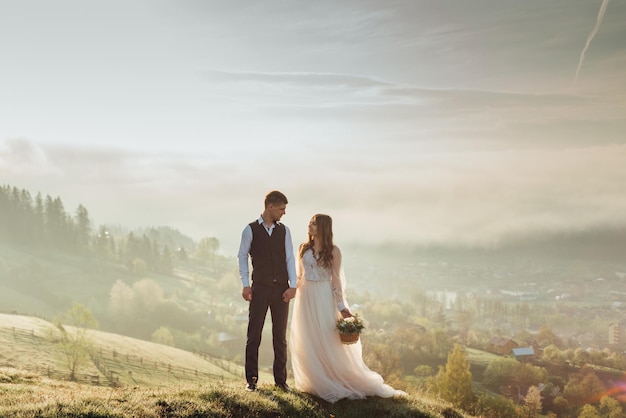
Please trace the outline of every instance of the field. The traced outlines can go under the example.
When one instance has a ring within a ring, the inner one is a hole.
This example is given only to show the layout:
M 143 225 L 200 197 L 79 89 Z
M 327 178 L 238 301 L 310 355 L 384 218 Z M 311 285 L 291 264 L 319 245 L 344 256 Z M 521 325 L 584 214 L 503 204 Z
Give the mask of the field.
M 109 386 L 139 385 L 149 387 L 169 386 L 184 383 L 203 383 L 219 381 L 235 381 L 244 382 L 242 366 L 206 355 L 199 355 L 172 347 L 110 333 L 93 330 L 90 334 L 95 347 L 91 362 L 79 370 L 77 379 Z M 29 371 L 51 377 L 67 378 L 68 370 L 62 353 L 52 339 L 57 329 L 49 322 L 38 318 L 16 315 L 0 314 L 0 366 Z M 260 381 L 273 381 L 271 375 L 261 371 Z

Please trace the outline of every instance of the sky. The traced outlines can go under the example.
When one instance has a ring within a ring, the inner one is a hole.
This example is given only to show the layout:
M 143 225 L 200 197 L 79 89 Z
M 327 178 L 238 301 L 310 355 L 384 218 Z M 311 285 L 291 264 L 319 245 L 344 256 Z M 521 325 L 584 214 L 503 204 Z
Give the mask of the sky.
M 315 212 L 333 216 L 336 243 L 371 243 L 498 245 L 513 236 L 626 225 L 626 23 L 625 0 L 415 0 L 309 1 L 93 0 L 0 0 L 0 183 L 63 199 L 67 213 L 73 213 L 80 203 L 87 208 L 94 225 L 113 224 L 127 227 L 170 226 L 196 239 L 216 236 L 222 253 L 235 255 L 243 227 L 262 213 L 264 194 L 277 188 L 290 200 L 283 222 L 290 227 L 295 243 L 305 240 L 308 221 Z

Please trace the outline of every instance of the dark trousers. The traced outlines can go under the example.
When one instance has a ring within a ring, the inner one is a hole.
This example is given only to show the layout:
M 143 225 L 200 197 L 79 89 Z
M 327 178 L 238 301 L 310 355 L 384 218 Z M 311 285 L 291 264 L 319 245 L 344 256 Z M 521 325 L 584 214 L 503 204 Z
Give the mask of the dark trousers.
M 258 381 L 258 354 L 268 307 L 271 314 L 274 356 L 273 371 L 276 384 L 285 384 L 287 377 L 287 344 L 286 337 L 289 308 L 289 302 L 282 301 L 282 295 L 287 288 L 289 284 L 270 286 L 252 284 L 252 299 L 249 306 L 249 320 L 247 334 L 245 370 L 247 382 L 253 382 L 253 378 Z

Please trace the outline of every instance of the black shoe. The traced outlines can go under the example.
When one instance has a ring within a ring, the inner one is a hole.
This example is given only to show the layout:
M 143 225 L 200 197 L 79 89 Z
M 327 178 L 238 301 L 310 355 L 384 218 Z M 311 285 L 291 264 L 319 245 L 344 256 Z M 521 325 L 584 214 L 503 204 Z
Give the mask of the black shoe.
M 257 381 L 259 379 L 255 376 L 253 376 L 250 381 L 247 382 L 245 390 L 249 392 L 253 392 L 257 391 Z
M 293 390 L 285 383 L 281 383 L 283 384 L 276 384 L 275 386 L 281 390 L 285 392 L 290 392 Z

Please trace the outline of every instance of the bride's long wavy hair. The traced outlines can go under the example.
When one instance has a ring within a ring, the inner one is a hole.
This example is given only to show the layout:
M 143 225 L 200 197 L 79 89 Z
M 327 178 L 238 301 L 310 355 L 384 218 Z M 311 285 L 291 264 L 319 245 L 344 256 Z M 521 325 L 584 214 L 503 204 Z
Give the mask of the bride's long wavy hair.
M 320 266 L 328 269 L 332 264 L 333 257 L 332 252 L 334 245 L 333 241 L 332 220 L 330 216 L 322 214 L 316 214 L 311 219 L 311 221 L 315 222 L 317 227 L 317 235 L 314 239 L 310 234 L 307 242 L 301 245 L 299 253 L 300 259 L 306 250 L 311 249 Z M 321 249 L 318 255 L 316 254 L 313 246 L 315 239 L 319 240 L 321 244 Z

